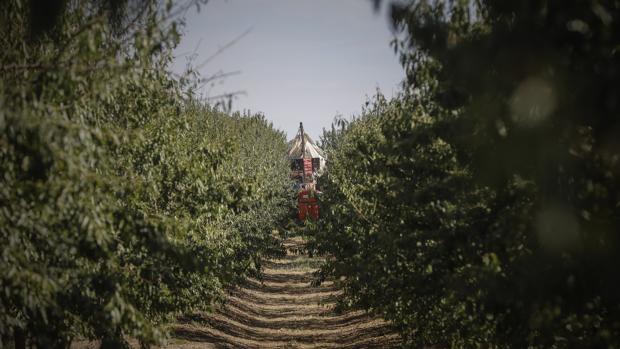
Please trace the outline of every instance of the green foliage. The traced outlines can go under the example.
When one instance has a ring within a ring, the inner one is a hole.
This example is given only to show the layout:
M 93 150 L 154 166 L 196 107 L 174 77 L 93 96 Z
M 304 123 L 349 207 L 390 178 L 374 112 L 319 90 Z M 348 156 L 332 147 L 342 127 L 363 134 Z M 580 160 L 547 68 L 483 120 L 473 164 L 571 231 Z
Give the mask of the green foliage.
M 168 72 L 172 48 L 178 39 L 175 23 L 163 19 L 169 13 L 147 2 L 137 30 L 120 34 L 108 22 L 109 14 L 85 4 L 72 4 L 64 10 L 53 31 L 30 40 L 30 8 L 18 0 L 0 4 L 1 51 L 0 58 L 0 161 L 2 181 L 0 193 L 0 341 L 25 331 L 33 345 L 41 348 L 66 347 L 75 336 L 104 340 L 104 345 L 122 345 L 125 336 L 133 336 L 145 344 L 156 343 L 165 338 L 164 322 L 180 313 L 210 306 L 220 297 L 222 288 L 260 269 L 260 257 L 281 252 L 270 231 L 287 215 L 290 202 L 285 136 L 259 115 L 226 115 L 193 98 L 192 93 Z
M 405 31 L 405 40 L 395 43 L 407 73 L 403 96 L 389 102 L 379 95 L 362 115 L 349 123 L 341 122 L 325 135 L 330 169 L 323 179 L 323 219 L 313 233 L 314 248 L 333 257 L 322 269 L 322 277 L 334 276 L 345 289 L 341 305 L 360 307 L 383 315 L 395 323 L 411 347 L 498 348 L 620 348 L 620 285 L 615 268 L 620 263 L 620 247 L 617 233 L 620 202 L 618 183 L 620 150 L 617 146 L 619 66 L 616 56 L 620 10 L 614 2 L 582 1 L 508 1 L 436 2 L 414 1 L 394 4 L 393 15 L 397 26 Z
M 361 307 L 376 312 L 393 321 L 413 346 L 435 345 L 472 347 L 488 342 L 495 326 L 493 310 L 485 308 L 483 298 L 490 290 L 479 290 L 479 284 L 500 277 L 505 278 L 500 262 L 509 252 L 513 258 L 524 255 L 526 250 L 507 247 L 512 245 L 523 245 L 523 232 L 518 230 L 500 234 L 501 224 L 505 225 L 519 220 L 519 214 L 527 214 L 532 210 L 527 198 L 532 192 L 526 184 L 512 186 L 513 192 L 502 197 L 488 188 L 476 185 L 471 172 L 458 158 L 456 149 L 445 139 L 461 116 L 430 117 L 408 100 L 387 101 L 380 96 L 361 118 L 352 122 L 339 137 L 338 146 L 329 152 L 329 170 L 323 184 L 326 189 L 321 201 L 324 206 L 322 219 L 314 234 L 315 248 L 335 258 L 322 269 L 323 276 L 336 276 L 345 292 L 341 305 Z M 501 212 L 503 221 L 493 222 L 490 217 Z M 472 318 L 472 312 L 481 315 Z

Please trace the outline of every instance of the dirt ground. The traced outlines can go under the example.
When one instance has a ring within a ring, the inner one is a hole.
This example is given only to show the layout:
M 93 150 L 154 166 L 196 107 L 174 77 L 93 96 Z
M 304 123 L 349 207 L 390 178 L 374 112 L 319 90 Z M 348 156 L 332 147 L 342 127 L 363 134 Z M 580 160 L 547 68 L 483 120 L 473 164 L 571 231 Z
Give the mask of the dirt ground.
M 334 298 L 339 292 L 330 281 L 314 288 L 311 283 L 314 273 L 321 261 L 298 252 L 305 242 L 300 238 L 290 238 L 283 241 L 288 253 L 283 259 L 264 261 L 264 278 L 262 282 L 254 279 L 248 279 L 245 285 L 231 292 L 225 305 L 214 314 L 194 314 L 175 326 L 173 332 L 176 343 L 171 343 L 169 348 L 314 348 L 388 348 L 399 344 L 399 338 L 383 320 L 370 317 L 361 312 L 350 312 L 338 315 L 334 311 Z
M 334 298 L 339 292 L 331 282 L 326 282 L 316 288 L 311 285 L 313 274 L 322 261 L 299 252 L 305 242 L 299 237 L 286 239 L 284 243 L 288 254 L 282 259 L 264 261 L 264 280 L 250 279 L 241 287 L 229 292 L 226 303 L 214 313 L 197 313 L 185 317 L 172 327 L 172 339 L 164 349 L 233 348 L 264 349 L 293 348 L 388 348 L 396 346 L 401 342 L 399 336 L 393 332 L 385 321 L 367 316 L 362 312 L 349 312 L 338 315 L 334 310 Z

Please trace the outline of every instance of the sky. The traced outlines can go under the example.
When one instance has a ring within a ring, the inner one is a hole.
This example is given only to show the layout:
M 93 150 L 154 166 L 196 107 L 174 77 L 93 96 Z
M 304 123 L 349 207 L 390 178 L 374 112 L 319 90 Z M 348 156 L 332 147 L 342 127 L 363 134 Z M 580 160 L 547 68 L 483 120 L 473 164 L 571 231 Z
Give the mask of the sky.
M 396 94 L 404 73 L 389 43 L 393 38 L 385 8 L 378 12 L 374 11 L 372 2 L 367 0 L 211 0 L 199 10 L 193 8 L 187 12 L 183 39 L 176 49 L 173 70 L 178 73 L 183 72 L 189 58 L 193 57 L 194 67 L 208 61 L 199 71 L 203 77 L 220 72 L 240 72 L 200 90 L 206 96 L 214 96 L 243 90 L 233 101 L 232 110 L 262 112 L 277 128 L 286 132 L 289 139 L 293 137 L 302 121 L 307 133 L 316 139 L 321 133 L 322 128 L 329 128 L 336 114 L 348 117 L 359 114 L 365 101 L 379 89 L 388 97 Z

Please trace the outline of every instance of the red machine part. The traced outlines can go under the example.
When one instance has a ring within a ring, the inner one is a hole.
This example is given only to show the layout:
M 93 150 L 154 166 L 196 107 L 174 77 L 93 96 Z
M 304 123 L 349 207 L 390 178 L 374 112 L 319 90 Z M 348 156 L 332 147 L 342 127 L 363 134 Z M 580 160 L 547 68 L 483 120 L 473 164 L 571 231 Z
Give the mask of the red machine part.
M 312 178 L 313 167 L 312 164 L 312 159 L 308 159 L 304 158 L 303 161 L 304 172 L 304 176 L 309 179 Z
M 318 201 L 315 195 L 313 190 L 301 190 L 298 194 L 298 218 L 303 221 L 308 217 L 312 218 L 314 220 L 318 220 L 319 214 L 319 210 Z

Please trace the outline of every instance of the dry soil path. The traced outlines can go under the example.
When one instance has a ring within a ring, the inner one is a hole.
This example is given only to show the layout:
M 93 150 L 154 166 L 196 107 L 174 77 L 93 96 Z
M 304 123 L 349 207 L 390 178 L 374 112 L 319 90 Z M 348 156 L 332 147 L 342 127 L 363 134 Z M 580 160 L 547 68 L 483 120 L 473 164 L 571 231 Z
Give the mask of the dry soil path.
M 230 292 L 226 304 L 214 313 L 195 314 L 174 326 L 173 333 L 175 338 L 167 348 L 261 348 L 389 348 L 399 344 L 399 337 L 391 331 L 387 323 L 383 320 L 369 317 L 362 312 L 348 312 L 340 315 L 334 312 L 334 298 L 339 292 L 330 281 L 316 287 L 311 286 L 313 275 L 321 261 L 299 252 L 304 243 L 301 238 L 291 238 L 283 241 L 288 253 L 284 258 L 264 262 L 264 279 L 260 281 L 255 279 L 248 279 L 244 286 Z

